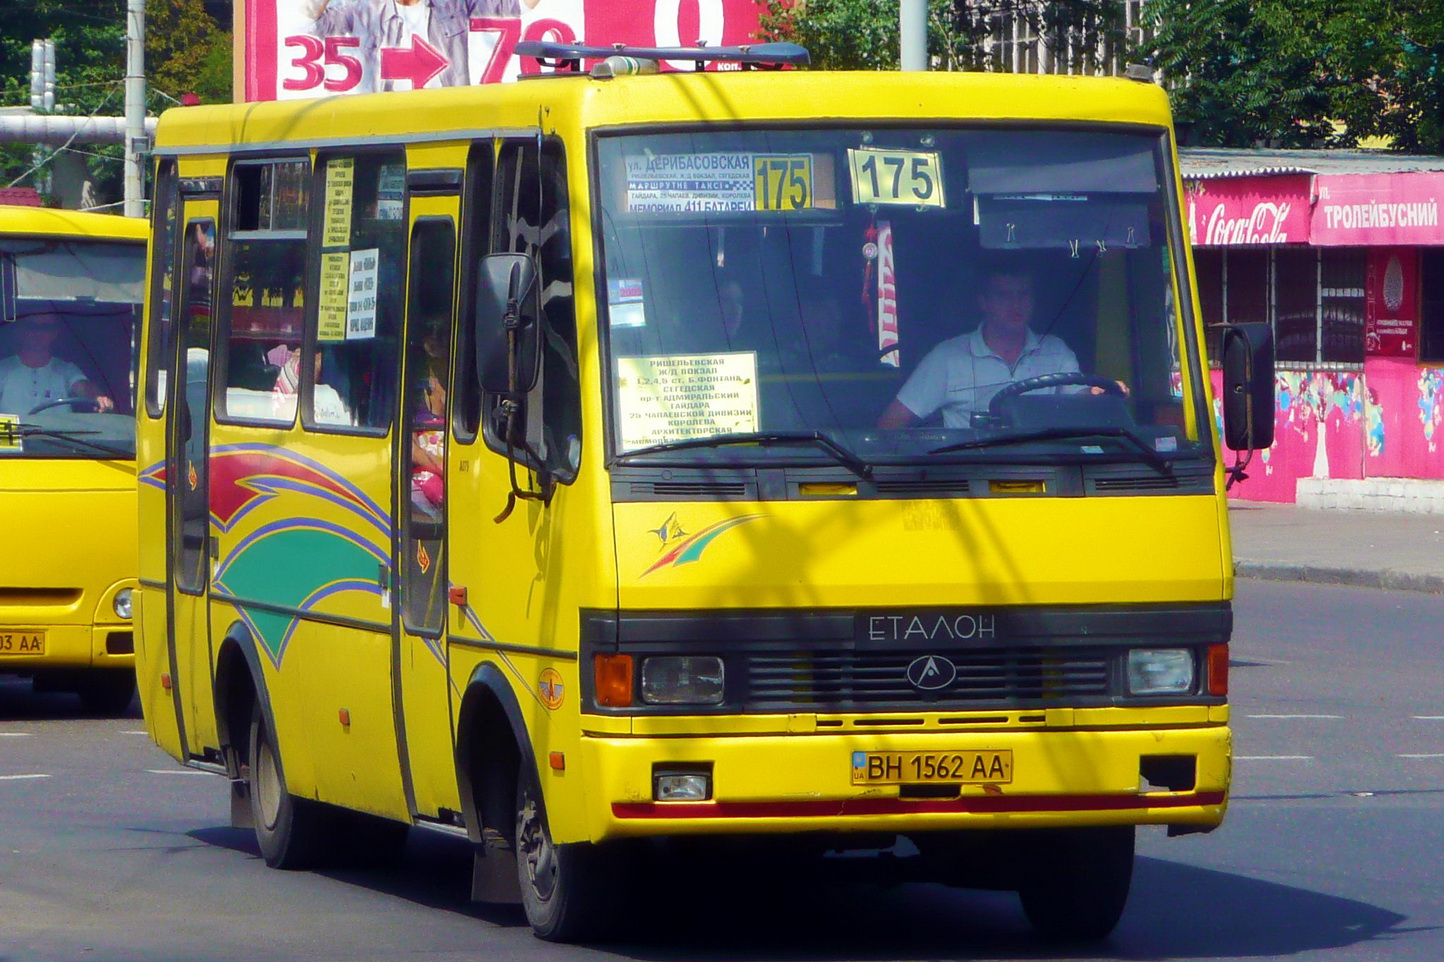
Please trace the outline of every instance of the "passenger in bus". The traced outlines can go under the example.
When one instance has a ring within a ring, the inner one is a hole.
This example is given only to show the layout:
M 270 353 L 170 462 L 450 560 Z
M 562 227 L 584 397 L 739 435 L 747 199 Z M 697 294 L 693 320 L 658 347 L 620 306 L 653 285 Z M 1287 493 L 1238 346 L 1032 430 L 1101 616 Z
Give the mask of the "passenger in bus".
M 800 309 L 803 340 L 811 367 L 819 374 L 843 374 L 864 372 L 877 366 L 876 351 L 869 352 L 871 341 L 870 333 L 860 320 L 850 326 L 843 300 L 834 294 L 817 289 L 803 297 Z
M 318 350 L 314 356 L 313 417 L 314 423 L 326 425 L 354 426 L 354 418 L 338 391 L 332 386 L 322 382 L 323 354 Z M 288 345 L 280 345 L 266 354 L 269 359 L 281 361 L 273 390 L 273 398 L 278 407 L 287 407 L 294 413 L 295 397 L 299 393 L 301 348 Z M 285 416 L 285 411 L 279 411 L 280 415 Z
M 424 339 L 423 375 L 419 390 L 422 395 L 416 409 L 416 418 L 412 432 L 412 460 L 411 503 L 423 516 L 430 518 L 440 518 L 444 501 L 444 473 L 446 394 L 444 379 L 446 375 L 444 353 L 441 348 L 439 332 L 431 332 Z
M 0 413 L 29 414 L 39 408 L 67 398 L 83 398 L 92 401 L 98 411 L 107 412 L 114 410 L 114 402 L 74 364 L 54 355 L 54 346 L 63 329 L 61 316 L 48 311 L 23 317 L 15 323 L 18 346 L 17 353 L 0 361 Z
M 914 426 L 941 410 L 945 428 L 968 428 L 974 411 L 986 411 L 993 395 L 1010 383 L 1032 377 L 1080 370 L 1075 354 L 1058 336 L 1033 332 L 1034 284 L 1031 272 L 1004 265 L 989 272 L 978 297 L 980 322 L 975 329 L 939 343 L 923 358 L 879 420 L 879 428 L 894 429 Z M 1089 389 L 1069 386 L 1050 389 L 1056 393 L 1076 393 Z

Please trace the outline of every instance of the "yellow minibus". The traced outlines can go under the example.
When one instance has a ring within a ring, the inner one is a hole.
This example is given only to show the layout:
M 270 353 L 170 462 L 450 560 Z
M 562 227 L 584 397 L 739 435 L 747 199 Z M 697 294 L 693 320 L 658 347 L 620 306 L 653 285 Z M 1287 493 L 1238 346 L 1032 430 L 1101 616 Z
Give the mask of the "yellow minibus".
M 146 251 L 146 222 L 136 218 L 16 206 L 0 206 L 0 516 L 4 534 L 0 556 L 0 673 L 31 677 L 36 691 L 75 691 L 89 711 L 118 712 L 130 705 L 135 689 L 131 609 L 137 565 L 134 393 Z
M 234 823 L 249 826 L 272 867 L 312 866 L 351 846 L 393 852 L 412 826 L 456 833 L 475 845 L 474 899 L 520 902 L 539 937 L 582 940 L 621 922 L 645 864 L 742 838 L 783 853 L 889 848 L 912 877 L 1017 890 L 1029 919 L 1047 936 L 1097 938 L 1116 924 L 1130 887 L 1136 825 L 1208 832 L 1225 817 L 1231 761 L 1227 684 L 1232 578 L 1220 426 L 1236 451 L 1268 445 L 1271 354 L 1266 331 L 1226 330 L 1226 397 L 1211 398 L 1166 94 L 1129 79 L 768 70 L 806 60 L 793 45 L 649 50 L 529 45 L 551 72 L 516 84 L 167 111 L 156 134 L 158 209 L 175 209 L 175 252 L 152 260 L 139 440 L 141 550 L 137 663 L 148 731 L 175 758 L 229 779 Z

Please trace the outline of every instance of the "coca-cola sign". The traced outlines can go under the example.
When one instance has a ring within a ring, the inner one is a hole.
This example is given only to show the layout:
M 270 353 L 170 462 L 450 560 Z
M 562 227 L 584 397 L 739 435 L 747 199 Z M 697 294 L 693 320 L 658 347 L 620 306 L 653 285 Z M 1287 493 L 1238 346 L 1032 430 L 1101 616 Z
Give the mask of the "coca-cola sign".
M 1232 246 L 1278 244 L 1306 244 L 1309 239 L 1310 213 L 1310 177 L 1306 175 L 1273 176 L 1190 181 L 1186 184 L 1190 235 L 1195 246 Z

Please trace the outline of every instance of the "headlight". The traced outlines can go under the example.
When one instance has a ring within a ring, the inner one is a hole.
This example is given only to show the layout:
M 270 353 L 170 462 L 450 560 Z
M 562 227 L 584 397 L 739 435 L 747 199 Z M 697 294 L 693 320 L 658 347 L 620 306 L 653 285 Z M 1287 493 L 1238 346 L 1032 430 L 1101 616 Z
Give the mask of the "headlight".
M 652 656 L 642 660 L 641 685 L 643 702 L 650 704 L 675 705 L 696 705 L 721 704 L 724 696 L 724 675 L 722 659 L 712 656 Z
M 1141 695 L 1174 694 L 1191 692 L 1194 685 L 1194 658 L 1190 649 L 1136 649 L 1129 652 L 1128 663 L 1128 686 L 1130 694 Z
M 128 620 L 132 618 L 132 588 L 122 588 L 116 594 L 113 601 L 113 611 L 120 618 Z

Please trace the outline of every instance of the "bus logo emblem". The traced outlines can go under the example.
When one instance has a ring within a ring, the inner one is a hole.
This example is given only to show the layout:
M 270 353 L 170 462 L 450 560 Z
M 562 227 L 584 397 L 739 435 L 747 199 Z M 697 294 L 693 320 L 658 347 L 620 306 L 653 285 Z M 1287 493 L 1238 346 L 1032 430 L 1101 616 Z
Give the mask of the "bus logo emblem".
M 565 688 L 561 674 L 554 668 L 544 668 L 539 676 L 538 691 L 542 704 L 549 710 L 555 710 L 560 707 L 563 702 Z
M 906 672 L 907 681 L 915 688 L 921 691 L 937 691 L 948 687 L 954 683 L 957 673 L 955 665 L 949 660 L 935 656 L 922 656 L 909 663 Z

